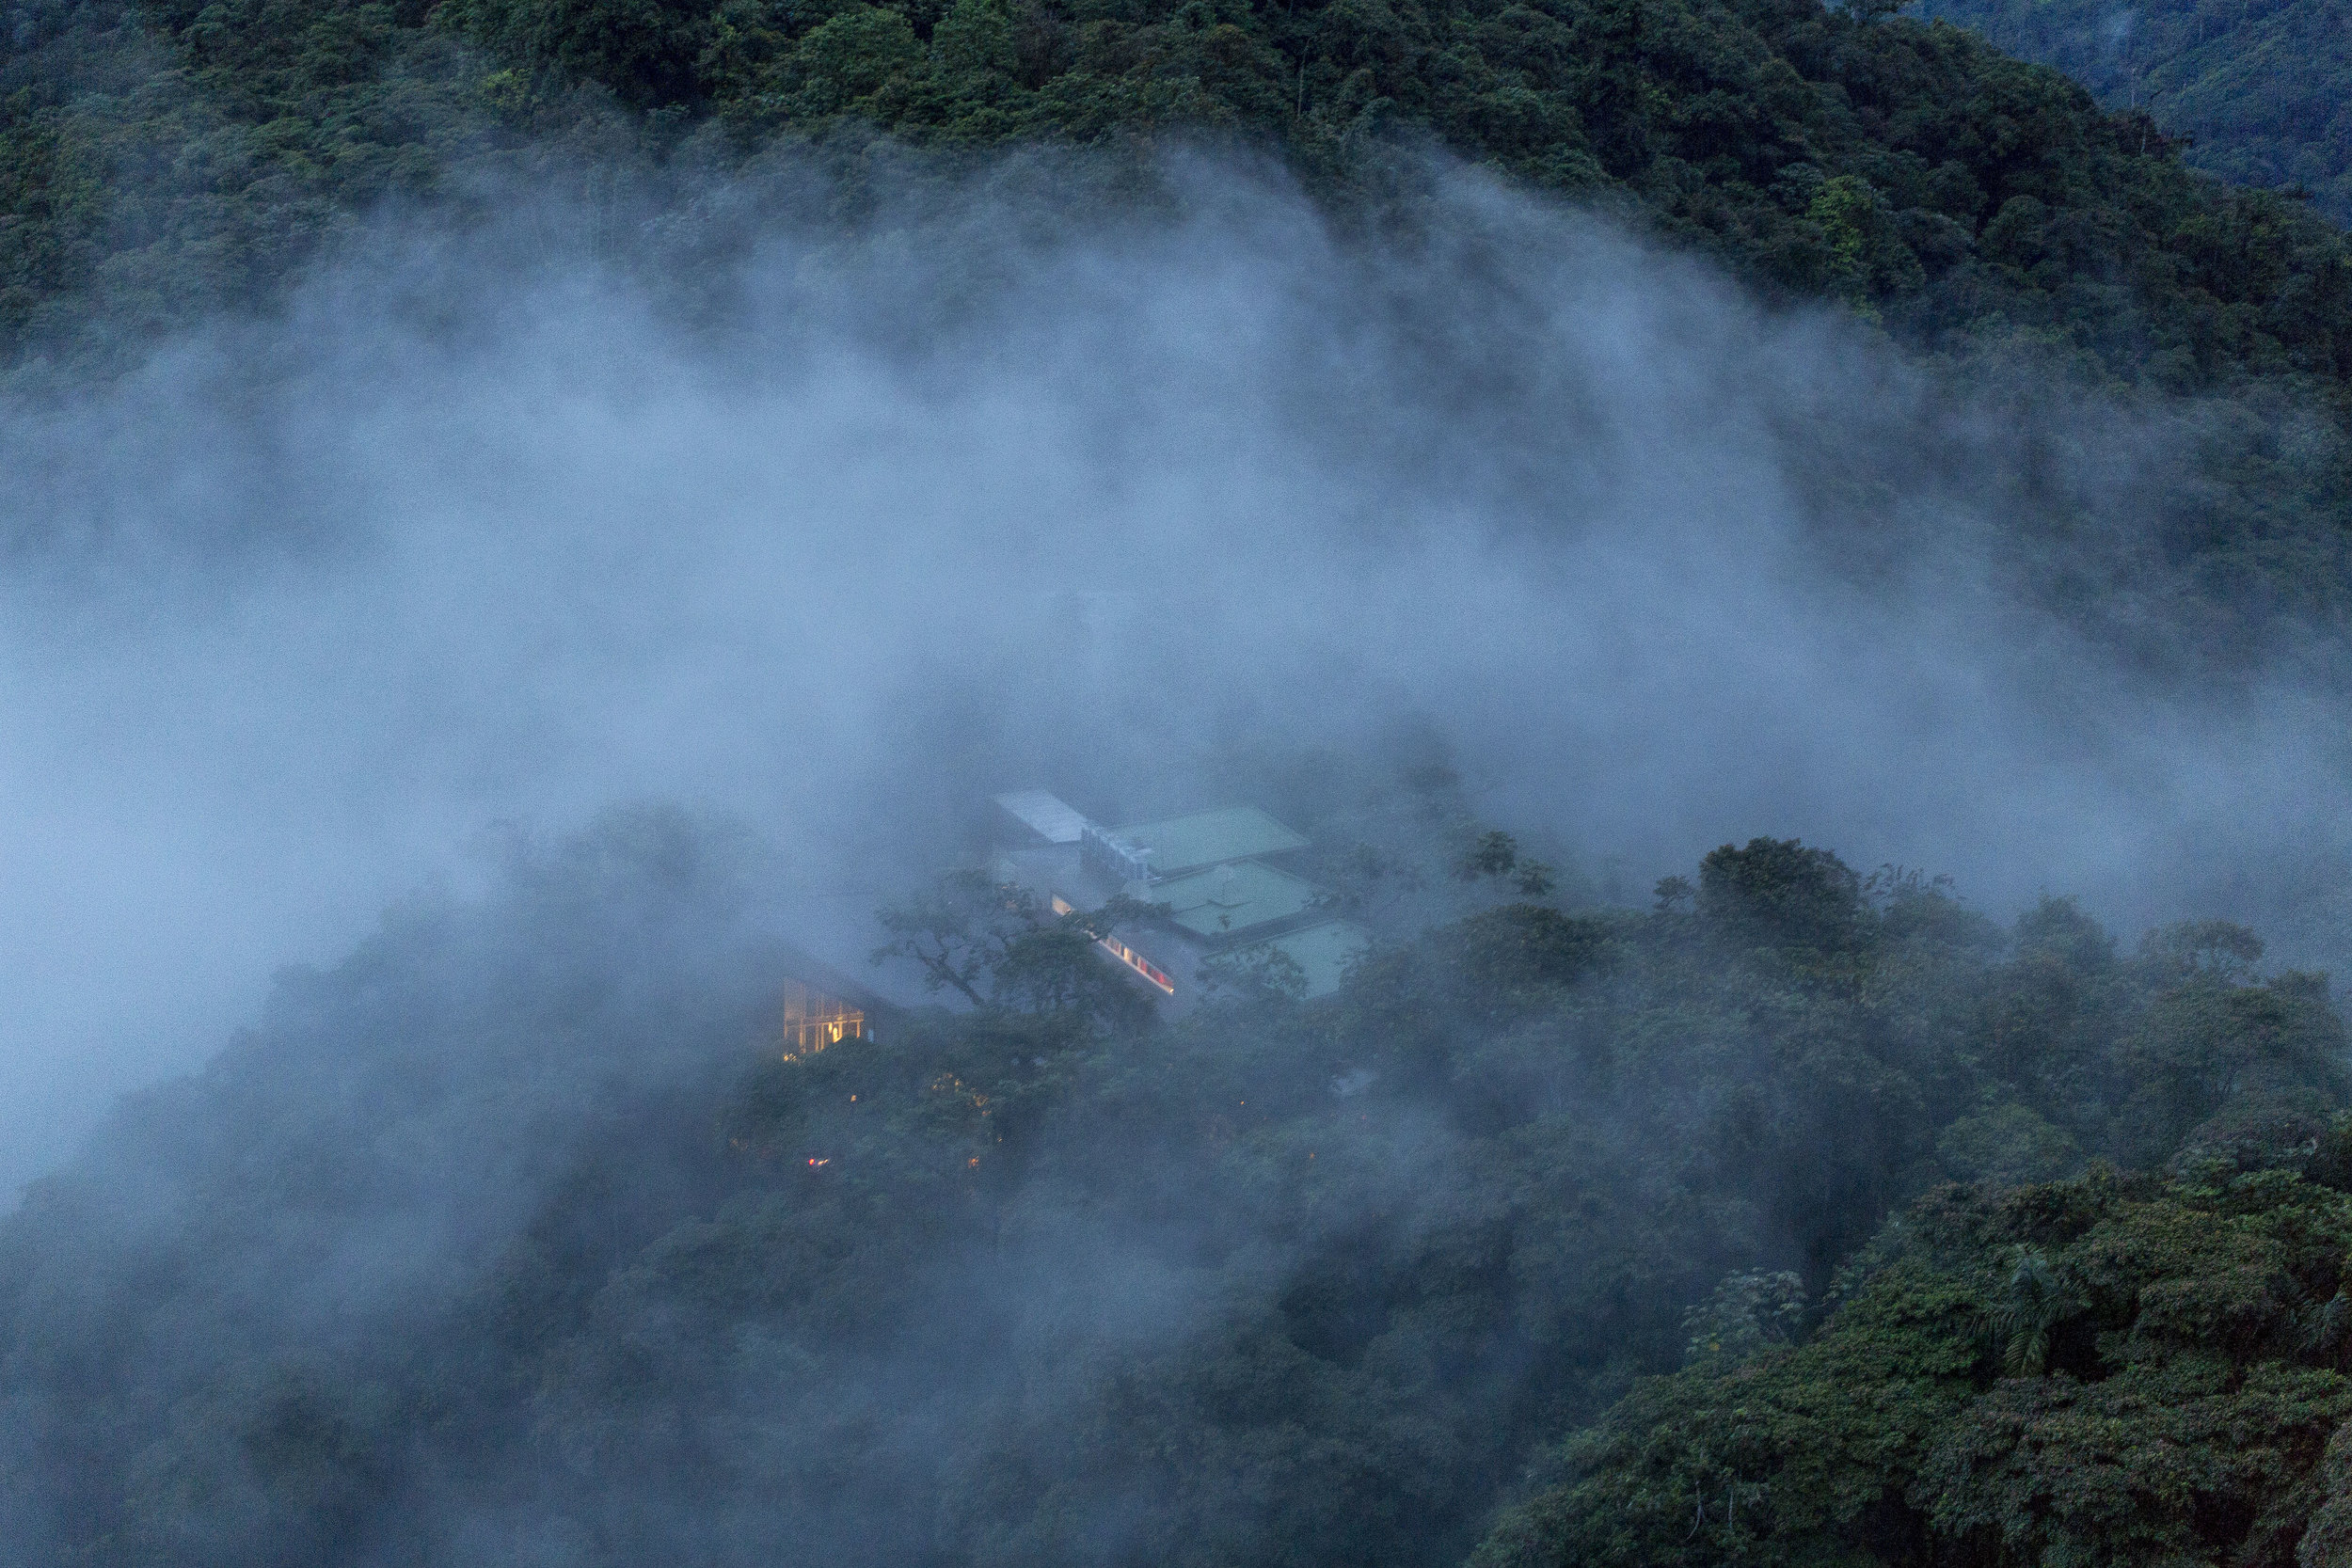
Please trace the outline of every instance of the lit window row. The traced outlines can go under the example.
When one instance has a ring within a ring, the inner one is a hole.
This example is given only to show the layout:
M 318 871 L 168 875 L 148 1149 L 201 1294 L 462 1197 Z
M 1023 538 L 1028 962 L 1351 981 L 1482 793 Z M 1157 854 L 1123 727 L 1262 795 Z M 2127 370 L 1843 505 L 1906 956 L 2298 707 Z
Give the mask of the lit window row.
M 1112 938 L 1097 938 L 1097 943 L 1168 994 L 1173 995 L 1175 991 L 1173 982 L 1163 971 L 1131 948 Z M 1056 915 L 1065 915 L 1073 911 L 1074 907 L 1058 895 L 1054 895 L 1051 901 Z
M 793 1060 L 803 1054 L 813 1054 L 847 1038 L 864 1038 L 866 1021 L 864 1011 L 839 999 L 799 982 L 787 982 L 784 1000 L 783 1038 L 786 1060 Z

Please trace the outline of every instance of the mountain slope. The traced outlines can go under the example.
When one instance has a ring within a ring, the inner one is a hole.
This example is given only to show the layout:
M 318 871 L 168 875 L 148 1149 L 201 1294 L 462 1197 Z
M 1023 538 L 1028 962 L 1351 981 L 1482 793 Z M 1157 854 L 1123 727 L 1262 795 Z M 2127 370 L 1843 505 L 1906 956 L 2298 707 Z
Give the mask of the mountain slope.
M 1931 0 L 1926 12 L 1977 30 L 2004 51 L 2059 69 L 2084 84 L 2109 108 L 2142 108 L 2169 132 L 2194 138 L 2185 159 L 2190 166 L 2243 186 L 2298 188 L 2310 193 L 2314 208 L 2339 225 L 2352 223 L 2352 8 L 2341 0 L 2271 0 L 2256 5 L 2225 5 L 2217 0 L 2147 0 L 2128 6 L 2099 0 Z
M 2212 385 L 2247 372 L 2299 372 L 2339 388 L 2352 375 L 2352 282 L 2344 238 L 2288 201 L 2200 180 L 2143 116 L 2105 114 L 2076 87 L 1950 28 L 1826 11 L 1812 0 L 1465 0 L 1397 6 L 1357 0 L 1314 7 L 909 2 L 903 8 L 733 1 L 720 7 L 452 0 L 437 9 L 294 0 L 243 8 L 82 1 L 27 10 L 0 60 L 0 192 L 8 202 L 6 331 L 20 345 L 52 334 L 84 305 L 158 324 L 206 302 L 249 299 L 360 204 L 555 147 L 608 165 L 627 141 L 657 158 L 699 124 L 701 156 L 866 124 L 943 150 L 1042 136 L 1095 144 L 1206 126 L 1269 140 L 1327 185 L 1374 178 L 1389 137 L 1416 130 L 1536 185 L 1603 201 L 1787 294 L 1851 299 L 1922 344 L 1953 347 L 2025 332 L 2107 373 L 2179 388 Z M 600 116 L 569 84 L 606 88 L 634 115 Z
M 0 344 L 26 389 L 56 389 L 135 358 L 162 334 L 228 312 L 267 309 L 314 263 L 527 207 L 580 252 L 634 269 L 654 295 L 694 296 L 760 252 L 759 211 L 796 203 L 848 226 L 889 224 L 910 193 L 988 189 L 1004 149 L 1057 145 L 1070 198 L 1105 221 L 1167 201 L 1165 146 L 1204 135 L 1277 153 L 1348 231 L 1404 245 L 1447 208 L 1427 200 L 1427 141 L 1718 260 L 1777 302 L 1841 301 L 1974 388 L 1993 387 L 2022 446 L 2058 438 L 2085 388 L 2159 408 L 2186 473 L 2119 548 L 2166 602 L 2153 620 L 2059 530 L 2030 588 L 2104 628 L 2146 623 L 2145 642 L 2233 668 L 2285 648 L 2325 662 L 2344 647 L 2352 601 L 2352 253 L 2344 235 L 2283 196 L 2229 188 L 2192 170 L 2145 115 L 2102 112 L 2082 88 L 1948 25 L 1822 9 L 1814 0 L 1458 0 L 1288 6 L 976 0 L 887 8 L 732 0 L 721 7 L 452 0 L 437 8 L 289 0 L 236 8 L 53 0 L 19 7 L 0 52 Z M 2026 499 L 2019 531 L 2100 507 L 2060 495 Z
M 1858 1564 L 2224 1562 L 2301 1568 L 2337 1561 L 2352 1528 L 2351 1295 L 2341 1265 L 2352 1226 L 2341 1132 L 2321 1153 L 2244 1172 L 2226 1160 L 2172 1181 L 2105 1171 L 2058 1185 L 1944 1190 L 1918 1204 L 1847 1283 L 1846 1299 L 1817 1338 L 1796 1350 L 1765 1342 L 1744 1305 L 1718 1298 L 1718 1317 L 1750 1332 L 1740 1354 L 1695 1339 L 1689 1370 L 1645 1383 L 1562 1456 L 1573 1479 L 1510 1516 L 1470 1560 L 1475 1568 L 1837 1561 Z M 2318 1181 L 2292 1169 L 2311 1158 Z
M 516 886 L 477 909 L 412 911 L 335 970 L 293 977 L 267 1020 L 199 1079 L 147 1097 L 0 1227 L 0 1562 L 566 1562 L 1057 1563 L 1456 1562 L 1537 1449 L 1682 1353 L 1682 1307 L 1725 1281 L 1774 1335 L 1895 1207 L 1945 1177 L 2062 1178 L 2099 1154 L 2137 1166 L 2204 1158 L 2281 1120 L 2290 1142 L 2344 1103 L 2342 1027 L 2306 976 L 2256 976 L 2251 934 L 2218 924 L 2161 932 L 2132 958 L 2072 906 L 2048 902 L 2005 932 L 1915 878 L 1860 879 L 1824 851 L 1772 839 L 1718 850 L 1646 911 L 1498 904 L 1383 949 L 1327 1006 L 1245 997 L 1168 1026 L 1016 1006 L 893 1020 L 883 1037 L 780 1058 L 759 1001 L 775 975 L 732 903 L 727 841 L 674 817 L 636 816 L 520 869 Z M 2312 1212 L 2320 1241 L 2347 1222 L 2333 1199 Z

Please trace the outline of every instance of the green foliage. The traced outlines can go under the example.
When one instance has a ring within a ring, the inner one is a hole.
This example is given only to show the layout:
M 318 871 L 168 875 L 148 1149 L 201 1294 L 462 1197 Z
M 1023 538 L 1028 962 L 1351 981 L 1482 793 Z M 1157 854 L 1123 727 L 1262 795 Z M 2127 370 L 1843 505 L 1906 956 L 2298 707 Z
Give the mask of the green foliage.
M 1827 850 L 1804 847 L 1799 841 L 1757 838 L 1740 849 L 1727 844 L 1708 855 L 1701 865 L 1697 899 L 1700 913 L 1741 944 L 1824 957 L 1852 948 L 1864 931 L 1861 879 Z
M 1807 1298 L 1803 1280 L 1793 1272 L 1750 1270 L 1728 1275 L 1707 1302 L 1685 1312 L 1682 1324 L 1687 1336 L 1683 1364 L 1723 1368 L 1745 1364 L 1769 1349 L 1792 1343 L 1803 1330 Z
M 2282 1171 L 2240 1178 L 2218 1189 L 2097 1174 L 2052 1188 L 1947 1190 L 1924 1201 L 1892 1235 L 1874 1273 L 1809 1344 L 1749 1366 L 1692 1368 L 1642 1385 L 1565 1454 L 1573 1478 L 1507 1519 L 1472 1560 L 1482 1564 L 1526 1563 L 2296 1563 L 2299 1544 L 2334 1538 L 2341 1458 L 2321 1463 L 2352 1410 L 2341 1334 L 2312 1326 L 2338 1322 L 2352 1200 Z
M 2006 1184 L 2053 1180 L 2073 1173 L 2082 1164 L 2082 1148 L 2073 1136 L 2026 1106 L 2006 1101 L 1953 1122 L 1938 1135 L 1936 1151 L 1947 1169 L 1963 1180 L 1989 1180 Z
M 951 990 L 977 1007 L 1068 1014 L 1134 1027 L 1150 1018 L 1149 1003 L 1128 980 L 1101 962 L 1094 945 L 1122 925 L 1151 912 L 1151 907 L 1122 896 L 1097 911 L 1050 911 L 1034 892 L 1018 884 L 995 882 L 980 871 L 948 873 L 926 895 L 880 911 L 879 923 L 892 940 L 874 952 L 876 961 L 898 957 L 919 966 L 931 991 Z
M 1508 834 L 1496 830 L 1480 834 L 1455 861 L 1454 875 L 1459 881 L 1475 882 L 1485 879 L 1508 879 L 1518 892 L 1530 898 L 1541 897 L 1552 893 L 1557 876 L 1551 866 L 1521 856 L 1516 841 Z
M 2352 222 L 2352 66 L 2341 40 L 2352 17 L 2341 0 L 2294 0 L 2256 8 L 2202 0 L 2159 0 L 2122 9 L 2086 0 L 1930 0 L 1929 12 L 1979 31 L 2006 51 L 2066 71 L 2111 107 L 2142 107 L 2168 131 L 2194 139 L 2186 159 L 2192 166 L 2241 184 L 2299 189 L 2338 224 Z
M 1209 956 L 1200 967 L 1199 979 L 1210 996 L 1261 1003 L 1303 998 L 1311 981 L 1298 960 L 1276 946 L 1259 946 Z
M 261 1027 L 197 1082 L 151 1098 L 0 1227 L 0 1520 L 38 1560 L 222 1562 L 468 1559 L 526 1528 L 587 1565 L 682 1551 L 714 1565 L 793 1560 L 814 1541 L 850 1563 L 1356 1562 L 1925 1562 L 1963 1543 L 1985 1560 L 2122 1560 L 2136 1551 L 2279 1561 L 2323 1500 L 2322 1451 L 2350 1404 L 2352 1204 L 2324 997 L 2166 936 L 2130 961 L 2075 908 L 2047 903 L 2002 933 L 1926 878 L 1857 875 L 1824 851 L 1770 839 L 1708 857 L 1706 897 L 1646 912 L 1504 903 L 1375 950 L 1335 997 L 1302 1005 L 1269 974 L 1218 1006 L 1152 1024 L 1092 995 L 1124 978 L 1091 944 L 1118 911 L 1054 915 L 977 874 L 952 878 L 887 914 L 893 939 L 962 1005 L 877 1020 L 879 1036 L 787 1054 L 772 1042 L 776 957 L 736 927 L 725 842 L 643 815 L 518 864 L 508 893 L 478 911 L 411 911 L 335 972 L 294 975 Z M 2190 1142 L 2146 1157 L 2181 1169 L 2010 1188 L 1937 1186 L 1949 1152 L 2072 1145 L 2112 1160 L 2177 1123 Z M 1565 1480 L 1477 1542 L 1546 1444 L 1598 1418 L 1549 1462 Z M 2280 1094 L 2319 1106 L 2317 1132 L 2276 1123 Z M 1442 866 L 1469 842 L 1444 818 L 1422 857 Z
M 654 0 L 539 0 L 535 5 L 515 5 L 512 17 L 491 24 L 494 34 L 530 63 L 602 83 L 623 103 L 644 109 L 689 100 L 696 94 L 696 69 L 710 41 L 710 21 L 700 6 Z
M 55 106 L 37 104 L 31 88 L 20 88 L 0 104 L 0 210 L 16 220 L 0 226 L 0 336 L 20 341 L 59 299 L 87 277 L 98 255 L 102 238 L 98 222 L 103 208 L 103 166 L 84 128 Z
M 820 119 L 852 112 L 923 56 L 922 46 L 899 12 L 868 6 L 851 6 L 819 24 L 760 75 L 755 103 L 788 119 Z
M 508 129 L 593 138 L 566 84 L 593 83 L 633 110 L 717 116 L 751 143 L 860 119 L 914 142 L 965 147 L 1035 137 L 1098 143 L 1184 127 L 1227 128 L 1275 144 L 1327 191 L 1378 181 L 1391 132 L 1420 126 L 1466 155 L 1542 187 L 1607 200 L 1777 291 L 1848 298 L 1926 346 L 2034 337 L 2119 375 L 2185 387 L 2289 369 L 2339 385 L 2352 371 L 2352 288 L 2342 238 L 2273 198 L 2233 194 L 2193 177 L 2141 115 L 2104 115 L 2071 83 L 2003 58 L 1960 30 L 1794 3 L 1447 0 L 1443 5 L 1073 4 L 1072 0 L 901 0 L 887 6 L 817 0 L 451 0 L 437 8 L 378 0 L 153 0 L 142 9 L 81 0 L 27 31 L 6 62 L 13 215 L 30 260 L 20 286 L 47 295 L 99 286 L 102 261 L 144 253 L 163 295 L 190 299 L 266 281 L 274 263 L 257 254 L 235 278 L 185 277 L 206 234 L 274 246 L 278 270 L 341 209 L 511 150 Z M 482 69 L 449 51 L 449 39 L 469 39 L 513 73 Z
M 2168 966 L 2158 972 L 2170 982 L 2116 1048 L 2138 1085 L 2122 1112 L 2131 1129 L 2131 1152 L 2150 1161 L 2179 1146 L 2194 1128 L 2233 1104 L 2307 1102 L 2324 1107 L 2341 1094 L 2345 1069 L 2345 1040 L 2341 1022 L 2323 999 L 2294 983 L 2248 986 L 2207 969 L 2178 971 Z
M 498 137 L 473 71 L 406 0 L 220 0 L 201 7 L 185 0 L 75 0 L 18 9 L 0 55 L 0 354 L 12 363 L 27 352 L 108 355 L 205 311 L 262 299 L 362 208 L 388 196 L 429 192 L 454 164 L 491 152 Z
M 2012 1376 L 2041 1376 L 2048 1368 L 2056 1332 L 2081 1312 L 2082 1307 L 2067 1282 L 2054 1271 L 2042 1250 L 2022 1243 L 2014 1249 L 2011 1266 L 1990 1307 L 1989 1327 L 1999 1351 L 2002 1370 Z
M 2076 388 L 2199 396 L 2166 439 L 2184 472 L 2157 508 L 2047 490 L 2052 466 L 2026 452 L 2008 501 L 2017 579 L 2142 657 L 2242 658 L 2296 626 L 2352 629 L 2352 257 L 2344 235 L 2282 195 L 2229 189 L 2196 173 L 2142 111 L 2103 112 L 2082 89 L 1954 27 L 1804 0 L 1341 0 L 1282 7 L 1238 0 L 27 0 L 0 55 L 0 366 L 119 367 L 170 326 L 262 303 L 388 198 L 465 221 L 497 189 L 573 216 L 583 244 L 704 228 L 709 180 L 778 167 L 786 149 L 841 182 L 826 210 L 870 214 L 880 182 L 964 169 L 975 150 L 1040 142 L 1093 149 L 1106 192 L 1150 200 L 1136 166 L 1168 138 L 1210 136 L 1272 152 L 1350 232 L 1413 230 L 1429 177 L 1411 150 L 1428 141 L 1528 186 L 1597 206 L 1666 244 L 1709 255 L 1773 301 L 1836 300 L 1978 389 L 2062 384 L 2011 415 L 2026 446 L 2067 439 L 2058 412 Z M 1797 488 L 1857 517 L 1856 555 L 1885 523 L 1867 476 L 1833 458 Z

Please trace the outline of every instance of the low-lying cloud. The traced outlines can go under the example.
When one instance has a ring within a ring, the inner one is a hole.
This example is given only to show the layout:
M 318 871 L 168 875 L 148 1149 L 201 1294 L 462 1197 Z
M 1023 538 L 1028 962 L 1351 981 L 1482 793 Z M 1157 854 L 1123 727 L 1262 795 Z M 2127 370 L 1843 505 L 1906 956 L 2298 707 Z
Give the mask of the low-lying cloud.
M 1015 161 L 891 194 L 857 223 L 827 216 L 805 169 L 689 194 L 614 245 L 517 198 L 514 221 L 454 238 L 420 217 L 388 218 L 275 316 L 201 330 L 113 386 L 7 412 L 8 557 L 0 626 L 0 962 L 13 1003 L 0 1029 L 0 1178 L 18 1182 L 55 1160 L 115 1091 L 193 1065 L 259 1000 L 276 965 L 334 957 L 397 898 L 468 885 L 507 831 L 563 831 L 617 801 L 660 798 L 740 816 L 785 851 L 771 905 L 801 926 L 870 905 L 948 854 L 977 791 L 1045 784 L 1112 816 L 1202 804 L 1249 769 L 1439 740 L 1498 821 L 1567 844 L 1629 898 L 1720 841 L 1779 833 L 1942 872 L 1991 911 L 2063 890 L 2128 923 L 2213 908 L 2264 915 L 2291 895 L 2300 953 L 2328 955 L 2344 800 L 2340 703 L 2294 675 L 2236 672 L 2226 700 L 2127 665 L 2112 639 L 2047 609 L 2019 513 L 2073 509 L 2086 538 L 2159 505 L 2197 414 L 2072 406 L 2059 468 L 2010 409 L 1915 371 L 1868 325 L 1823 311 L 1767 312 L 1709 269 L 1456 167 L 1431 166 L 1407 218 L 1335 220 L 1263 166 L 1205 154 L 1173 156 L 1130 198 L 1049 160 Z

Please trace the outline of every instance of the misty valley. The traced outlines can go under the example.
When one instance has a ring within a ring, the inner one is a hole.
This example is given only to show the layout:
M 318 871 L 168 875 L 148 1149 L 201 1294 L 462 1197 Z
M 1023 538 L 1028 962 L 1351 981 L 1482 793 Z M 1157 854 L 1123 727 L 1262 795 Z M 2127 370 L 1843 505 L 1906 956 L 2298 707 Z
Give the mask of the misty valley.
M 1200 1568 L 2352 1568 L 2352 267 L 2342 0 L 2229 8 L 1756 0 L 7 0 L 0 72 L 0 1568 L 1196 1565 Z

